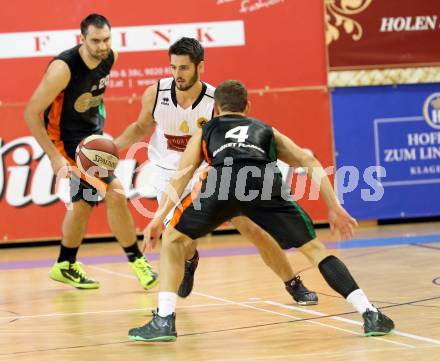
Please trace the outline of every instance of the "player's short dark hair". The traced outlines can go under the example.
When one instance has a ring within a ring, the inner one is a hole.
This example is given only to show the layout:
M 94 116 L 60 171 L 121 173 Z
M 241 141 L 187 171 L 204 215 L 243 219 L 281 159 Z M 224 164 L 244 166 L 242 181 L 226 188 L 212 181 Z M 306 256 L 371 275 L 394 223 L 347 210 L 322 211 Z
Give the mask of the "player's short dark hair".
M 170 47 L 168 52 L 169 56 L 174 55 L 189 55 L 191 62 L 197 66 L 200 62 L 204 60 L 204 49 L 200 42 L 193 38 L 186 37 L 182 37 L 173 44 Z
M 107 18 L 102 15 L 94 13 L 92 13 L 82 20 L 80 26 L 82 36 L 86 36 L 88 31 L 88 27 L 91 25 L 95 26 L 96 28 L 101 29 L 107 26 L 111 29 L 111 26 Z
M 215 102 L 219 106 L 222 111 L 239 112 L 244 112 L 246 108 L 248 99 L 247 90 L 245 86 L 239 81 L 235 80 L 227 80 L 220 84 L 216 89 L 214 95 Z

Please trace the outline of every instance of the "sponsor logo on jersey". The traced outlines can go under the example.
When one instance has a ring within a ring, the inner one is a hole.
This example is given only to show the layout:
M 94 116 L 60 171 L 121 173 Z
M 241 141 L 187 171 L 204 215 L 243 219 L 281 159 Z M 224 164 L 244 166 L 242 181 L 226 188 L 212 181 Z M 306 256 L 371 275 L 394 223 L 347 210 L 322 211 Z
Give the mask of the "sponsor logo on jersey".
M 202 117 L 198 119 L 197 120 L 197 124 L 198 128 L 202 128 L 209 120 L 207 118 L 203 117 Z
M 169 98 L 165 97 L 163 98 L 162 99 L 161 104 L 167 106 L 169 106 Z
M 189 140 L 191 137 L 191 135 L 178 136 L 165 134 L 165 138 L 167 139 L 167 149 L 174 150 L 174 151 L 183 152 L 185 149 Z
M 91 92 L 86 92 L 79 96 L 76 100 L 74 104 L 74 108 L 77 112 L 82 113 L 83 113 L 89 110 L 90 108 L 99 106 L 102 102 L 103 94 L 97 95 L 98 96 L 93 96 Z
M 186 120 L 183 120 L 182 123 L 181 123 L 179 128 L 181 132 L 185 133 L 189 133 L 189 128 L 188 124 Z

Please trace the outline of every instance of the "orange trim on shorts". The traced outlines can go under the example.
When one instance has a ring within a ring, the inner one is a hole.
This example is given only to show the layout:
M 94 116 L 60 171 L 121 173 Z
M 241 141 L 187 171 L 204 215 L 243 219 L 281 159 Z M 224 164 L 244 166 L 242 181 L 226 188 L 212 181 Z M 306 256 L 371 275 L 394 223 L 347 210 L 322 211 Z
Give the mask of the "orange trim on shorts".
M 74 160 L 68 156 L 66 152 L 64 147 L 64 143 L 61 139 L 61 132 L 60 128 L 61 116 L 63 106 L 64 98 L 64 92 L 61 92 L 55 99 L 52 103 L 50 111 L 48 115 L 48 122 L 47 129 L 48 135 L 50 139 L 54 144 L 57 149 L 68 161 L 71 165 L 75 166 L 76 164 Z
M 202 140 L 202 149 L 205 160 L 209 163 L 207 164 L 211 164 L 211 160 L 208 154 L 207 148 L 207 144 L 205 140 Z
M 208 173 L 211 168 L 212 167 L 208 165 L 208 166 L 205 167 L 201 172 L 199 176 L 199 182 L 197 184 L 200 183 L 208 178 Z M 196 185 L 193 187 L 195 188 Z
M 196 198 L 200 194 L 202 186 L 203 180 L 207 179 L 209 167 L 208 167 L 200 174 L 199 181 L 194 186 L 194 187 L 190 194 L 185 197 L 181 203 L 181 207 L 176 207 L 174 211 L 173 216 L 169 224 L 173 227 L 175 227 L 178 223 L 179 222 L 184 211 L 192 204 L 192 200 Z
M 64 143 L 61 139 L 61 128 L 60 130 L 61 116 L 64 99 L 64 92 L 61 92 L 55 99 L 51 105 L 50 111 L 48 115 L 48 123 L 47 128 L 48 136 L 62 156 L 67 159 L 69 163 L 72 167 L 71 170 L 79 177 L 86 182 L 91 185 L 98 190 L 101 194 L 104 194 L 108 187 L 108 184 L 97 178 L 89 176 L 81 172 L 77 167 L 75 160 L 69 157 L 64 147 Z
M 75 173 L 75 175 L 81 178 L 81 179 L 97 189 L 97 190 L 101 195 L 105 194 L 109 185 L 103 181 L 98 178 L 92 177 L 88 175 L 83 173 L 78 169 L 76 165 L 72 165 L 71 169 L 72 173 Z
M 170 224 L 173 228 L 174 227 L 178 224 L 184 211 L 186 209 L 191 205 L 192 201 L 192 193 L 185 197 L 181 203 L 181 207 L 179 207 L 175 208 L 172 219 L 171 219 Z

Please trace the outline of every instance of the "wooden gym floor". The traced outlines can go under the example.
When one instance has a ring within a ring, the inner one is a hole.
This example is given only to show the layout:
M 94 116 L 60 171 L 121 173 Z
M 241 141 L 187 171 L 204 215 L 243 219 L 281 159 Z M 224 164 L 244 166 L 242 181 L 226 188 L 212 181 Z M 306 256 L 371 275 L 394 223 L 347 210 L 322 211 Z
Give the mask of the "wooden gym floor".
M 58 246 L 0 249 L 0 360 L 73 360 L 77 361 L 120 360 L 136 361 L 155 360 L 239 361 L 264 360 L 339 360 L 362 361 L 395 360 L 440 361 L 440 223 L 425 223 L 408 225 L 361 227 L 354 241 L 335 243 L 327 229 L 317 232 L 335 254 L 343 259 L 372 302 L 395 321 L 397 327 L 393 335 L 377 338 L 362 337 L 361 317 L 342 299 L 325 284 L 316 268 L 310 268 L 305 258 L 297 252 L 289 252 L 289 258 L 307 285 L 319 293 L 320 302 L 318 306 L 300 307 L 294 304 L 281 283 L 265 266 L 250 244 L 237 235 L 206 238 L 200 242 L 201 257 L 193 294 L 185 300 L 178 300 L 177 317 L 178 342 L 150 344 L 128 341 L 127 329 L 146 323 L 156 305 L 157 290 L 146 292 L 141 289 L 131 272 L 117 243 L 84 244 L 79 255 L 88 273 L 101 281 L 100 290 L 77 290 L 49 279 L 47 273 L 58 252 Z M 151 254 L 152 263 L 157 269 L 159 256 Z

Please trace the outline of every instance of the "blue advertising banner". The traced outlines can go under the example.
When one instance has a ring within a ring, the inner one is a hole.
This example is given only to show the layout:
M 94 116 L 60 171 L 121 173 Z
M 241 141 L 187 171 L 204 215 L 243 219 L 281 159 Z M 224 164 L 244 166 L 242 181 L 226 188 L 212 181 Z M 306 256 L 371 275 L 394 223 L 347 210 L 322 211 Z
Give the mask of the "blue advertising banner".
M 413 85 L 337 88 L 332 91 L 333 120 L 335 147 L 336 171 L 336 185 L 339 197 L 351 214 L 359 219 L 387 219 L 405 217 L 424 217 L 440 215 L 440 84 Z

